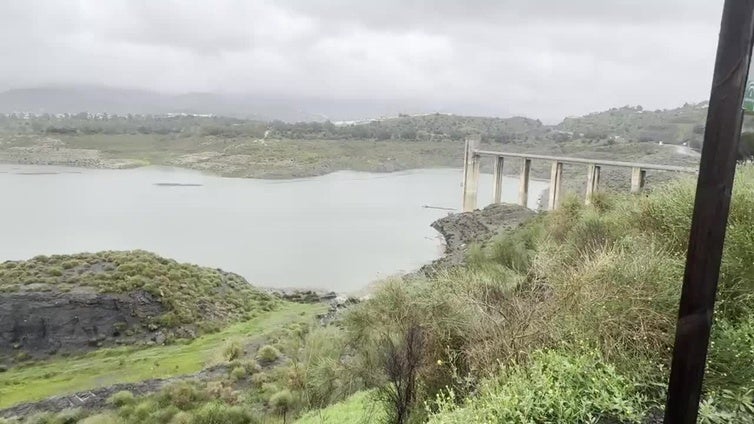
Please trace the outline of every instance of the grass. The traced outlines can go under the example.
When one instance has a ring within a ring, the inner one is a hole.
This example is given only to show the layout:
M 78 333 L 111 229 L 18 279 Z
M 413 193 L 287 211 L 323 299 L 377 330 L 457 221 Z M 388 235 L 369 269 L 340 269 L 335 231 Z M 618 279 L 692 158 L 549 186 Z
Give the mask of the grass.
M 354 423 L 352 424 L 381 422 L 384 416 L 384 412 L 380 410 L 380 406 L 374 403 L 374 391 L 362 391 L 353 395 L 342 401 L 320 410 L 311 411 L 305 414 L 293 423 L 296 424 L 317 424 Z
M 186 343 L 137 350 L 130 348 L 102 349 L 80 357 L 61 359 L 14 368 L 4 373 L 0 382 L 0 408 L 8 407 L 15 404 L 37 400 L 54 395 L 69 393 L 120 383 L 136 382 L 153 378 L 162 378 L 198 372 L 221 356 L 225 340 L 234 339 L 249 341 L 259 339 L 293 322 L 309 322 L 316 314 L 324 311 L 325 306 L 284 303 L 277 310 L 265 313 L 251 320 L 232 325 L 217 333 L 205 335 Z

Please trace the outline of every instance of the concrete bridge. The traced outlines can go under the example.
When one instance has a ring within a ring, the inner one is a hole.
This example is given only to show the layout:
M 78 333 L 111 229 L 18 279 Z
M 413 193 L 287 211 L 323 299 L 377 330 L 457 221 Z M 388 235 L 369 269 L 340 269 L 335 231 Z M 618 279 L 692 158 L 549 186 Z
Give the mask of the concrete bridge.
M 518 205 L 526 206 L 528 201 L 531 164 L 533 160 L 548 161 L 552 163 L 550 178 L 547 210 L 557 209 L 562 192 L 563 170 L 563 164 L 577 164 L 586 165 L 586 185 L 585 202 L 589 204 L 593 193 L 598 189 L 601 169 L 607 167 L 631 168 L 631 193 L 639 194 L 645 185 L 646 170 L 655 170 L 688 173 L 698 173 L 698 168 L 591 159 L 553 156 L 522 153 L 514 153 L 480 150 L 480 137 L 471 137 L 466 140 L 464 159 L 463 188 L 463 212 L 471 211 L 477 208 L 477 195 L 481 161 L 483 157 L 490 157 L 494 160 L 493 183 L 493 201 L 498 204 L 501 200 L 503 176 L 503 169 L 506 158 L 520 159 L 520 175 Z

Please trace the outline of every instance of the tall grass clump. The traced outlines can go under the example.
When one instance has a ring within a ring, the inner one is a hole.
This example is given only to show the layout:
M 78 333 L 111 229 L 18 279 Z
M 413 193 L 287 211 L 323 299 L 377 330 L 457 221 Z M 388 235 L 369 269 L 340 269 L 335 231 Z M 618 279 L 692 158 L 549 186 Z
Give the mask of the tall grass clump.
M 342 360 L 346 353 L 345 346 L 346 340 L 342 330 L 334 326 L 315 328 L 305 336 L 301 347 L 293 358 L 289 373 L 289 387 L 299 393 L 306 409 L 318 409 L 345 398 L 364 387 L 363 383 L 357 375 L 353 375 L 347 365 Z

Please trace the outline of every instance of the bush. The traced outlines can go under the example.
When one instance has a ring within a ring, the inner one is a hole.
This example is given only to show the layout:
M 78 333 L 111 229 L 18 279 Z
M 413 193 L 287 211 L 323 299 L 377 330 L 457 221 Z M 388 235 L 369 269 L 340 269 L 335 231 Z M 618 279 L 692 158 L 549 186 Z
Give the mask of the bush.
M 135 421 L 141 423 L 145 422 L 153 413 L 157 411 L 158 407 L 157 403 L 151 400 L 145 400 L 134 407 L 130 418 Z
M 307 409 L 321 408 L 345 397 L 358 390 L 362 387 L 358 376 L 353 375 L 340 358 L 344 355 L 346 341 L 344 332 L 336 326 L 329 326 L 316 328 L 305 335 L 300 349 L 290 350 L 297 352 L 291 359 L 292 363 L 288 373 L 288 387 L 292 390 L 300 391 L 302 399 Z
M 184 411 L 180 411 L 173 416 L 169 422 L 171 424 L 191 424 L 194 422 L 194 418 L 192 414 L 188 412 Z
M 192 384 L 188 382 L 176 382 L 162 389 L 157 398 L 159 402 L 163 407 L 171 405 L 185 411 L 193 408 L 200 401 L 205 399 L 204 395 Z
M 54 424 L 74 424 L 80 421 L 86 414 L 81 408 L 68 408 L 58 413 L 53 420 Z
M 115 407 L 121 407 L 127 405 L 131 405 L 135 402 L 135 398 L 133 394 L 129 391 L 123 390 L 125 391 L 120 391 L 115 393 L 109 397 L 107 402 L 111 405 Z
M 538 244 L 543 236 L 544 230 L 541 219 L 537 220 L 532 220 L 515 231 L 504 233 L 493 238 L 488 244 L 485 254 L 484 260 L 489 260 L 523 274 L 527 273 Z
M 561 423 L 594 422 L 601 418 L 617 419 L 623 422 L 639 422 L 644 410 L 642 399 L 634 390 L 630 380 L 621 375 L 596 352 L 574 353 L 562 351 L 537 351 L 532 354 L 528 363 L 515 366 L 504 367 L 497 378 L 486 382 L 481 389 L 479 395 L 456 407 L 453 392 L 439 398 L 440 411 L 429 419 L 429 423 L 442 424 L 481 422 L 520 423 L 546 422 Z
M 248 375 L 254 374 L 254 373 L 258 372 L 261 368 L 257 361 L 253 359 L 246 359 L 241 361 L 236 361 L 236 365 L 243 367 Z
M 241 380 L 245 378 L 247 374 L 246 369 L 243 367 L 240 366 L 233 368 L 230 373 L 230 376 L 233 381 L 237 381 Z
M 254 422 L 252 415 L 246 410 L 239 406 L 230 406 L 217 402 L 211 402 L 200 407 L 194 414 L 192 424 L 248 424 Z
M 293 396 L 289 390 L 281 390 L 271 396 L 269 400 L 269 404 L 277 413 L 281 414 L 284 418 L 287 413 L 291 408 L 293 404 Z
M 240 342 L 241 341 L 235 340 L 229 340 L 226 344 L 223 350 L 223 355 L 226 361 L 232 361 L 239 358 L 243 355 L 243 347 Z
M 151 419 L 158 423 L 167 423 L 172 421 L 173 417 L 182 412 L 175 406 L 171 405 L 167 407 L 161 407 L 151 414 Z
M 397 342 L 388 336 L 381 347 L 382 365 L 388 382 L 378 392 L 379 398 L 383 405 L 388 417 L 387 422 L 400 424 L 407 423 L 411 419 L 416 420 L 415 405 L 419 396 L 418 391 L 420 382 L 418 378 L 424 355 L 425 341 L 425 336 L 421 328 L 417 325 L 411 325 L 401 340 Z
M 273 346 L 269 345 L 264 345 L 266 346 L 261 347 L 257 353 L 257 360 L 263 363 L 268 364 L 276 361 L 281 355 L 278 349 Z

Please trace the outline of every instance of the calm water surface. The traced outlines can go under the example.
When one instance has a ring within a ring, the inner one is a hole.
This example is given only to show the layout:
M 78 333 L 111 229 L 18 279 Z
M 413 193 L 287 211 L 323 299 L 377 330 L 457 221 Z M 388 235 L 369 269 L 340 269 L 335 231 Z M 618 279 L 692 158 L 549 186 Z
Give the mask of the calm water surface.
M 90 251 L 144 249 L 170 258 L 240 273 L 255 285 L 274 287 L 310 287 L 346 292 L 362 289 L 372 281 L 397 273 L 410 271 L 440 256 L 442 252 L 442 239 L 429 225 L 450 211 L 425 208 L 425 205 L 457 209 L 461 199 L 461 171 L 452 169 L 427 169 L 385 174 L 342 171 L 319 177 L 291 180 L 263 180 L 223 178 L 177 168 L 149 167 L 127 170 L 94 170 L 58 167 L 7 165 L 0 164 L 0 260 L 26 259 L 41 254 L 63 254 Z M 480 186 L 480 205 L 491 202 L 491 175 L 482 175 Z M 504 184 L 503 200 L 514 201 L 517 195 L 517 180 L 511 179 Z M 546 183 L 532 181 L 530 198 L 532 207 Z

